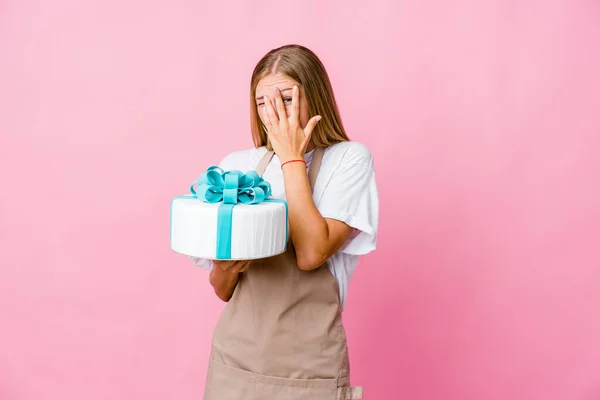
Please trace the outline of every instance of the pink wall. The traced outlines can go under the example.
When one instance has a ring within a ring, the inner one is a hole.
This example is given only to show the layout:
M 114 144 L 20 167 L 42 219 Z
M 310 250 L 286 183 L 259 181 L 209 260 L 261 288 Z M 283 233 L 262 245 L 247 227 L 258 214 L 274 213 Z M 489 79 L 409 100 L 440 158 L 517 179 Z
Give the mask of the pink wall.
M 183 193 L 202 168 L 218 160 L 228 151 L 250 146 L 247 95 L 249 77 L 255 62 L 269 49 L 293 41 L 315 49 L 329 69 L 348 131 L 354 139 L 367 143 L 375 155 L 381 194 L 380 246 L 377 252 L 364 259 L 352 283 L 346 317 L 355 381 L 364 385 L 368 400 L 407 399 L 484 400 L 507 399 L 581 400 L 600 397 L 600 6 L 596 1 L 436 1 L 305 2 L 240 2 L 228 12 L 219 2 L 157 1 L 6 0 L 0 4 L 0 316 L 0 400 L 200 399 L 212 330 L 222 305 L 211 292 L 206 273 L 168 249 L 168 206 L 171 196 Z

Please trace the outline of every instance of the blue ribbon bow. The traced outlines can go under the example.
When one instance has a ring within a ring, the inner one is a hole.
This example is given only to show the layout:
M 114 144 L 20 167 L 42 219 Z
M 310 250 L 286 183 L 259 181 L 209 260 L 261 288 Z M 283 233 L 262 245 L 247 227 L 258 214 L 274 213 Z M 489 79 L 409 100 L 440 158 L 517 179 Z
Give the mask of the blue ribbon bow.
M 226 171 L 217 166 L 211 166 L 190 187 L 190 192 L 198 199 L 208 203 L 215 203 L 222 202 L 218 209 L 217 234 L 217 259 L 231 259 L 231 235 L 233 208 L 237 203 L 248 204 L 258 204 L 264 202 L 277 202 L 284 203 L 286 207 L 286 220 L 287 218 L 287 204 L 284 200 L 268 199 L 272 192 L 271 185 L 254 171 L 250 171 L 245 174 L 238 170 Z M 287 242 L 287 223 L 286 225 L 286 244 Z
M 190 188 L 190 192 L 199 199 L 209 203 L 216 203 L 221 201 L 225 204 L 235 204 L 239 203 L 248 204 L 257 204 L 262 202 L 268 198 L 271 194 L 271 185 L 257 174 L 255 171 L 250 171 L 245 174 L 240 171 L 233 170 L 225 172 L 219 166 L 210 166 Z

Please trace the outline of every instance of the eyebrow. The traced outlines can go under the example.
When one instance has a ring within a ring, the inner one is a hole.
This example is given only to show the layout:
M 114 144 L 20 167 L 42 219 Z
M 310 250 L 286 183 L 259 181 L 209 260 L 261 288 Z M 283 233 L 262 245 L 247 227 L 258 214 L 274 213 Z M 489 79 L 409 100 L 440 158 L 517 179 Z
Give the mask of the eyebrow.
M 283 92 L 294 89 L 292 88 L 288 88 L 280 90 L 280 92 Z M 262 97 L 256 97 L 255 99 L 256 101 L 263 100 L 263 97 L 265 96 L 260 96 Z

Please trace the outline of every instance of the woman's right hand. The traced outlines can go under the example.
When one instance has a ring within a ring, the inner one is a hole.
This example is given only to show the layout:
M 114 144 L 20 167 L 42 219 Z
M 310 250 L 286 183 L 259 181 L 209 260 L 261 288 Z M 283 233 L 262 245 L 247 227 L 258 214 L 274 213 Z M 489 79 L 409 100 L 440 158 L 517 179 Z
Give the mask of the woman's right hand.
M 230 261 L 224 260 L 214 260 L 214 264 L 216 268 L 220 268 L 221 270 L 225 272 L 238 273 L 242 272 L 247 269 L 251 262 L 250 260 L 234 260 Z
M 247 269 L 251 262 L 250 260 L 242 261 L 228 261 L 214 260 L 214 266 L 209 275 L 209 280 L 214 289 L 216 295 L 223 301 L 228 302 L 232 296 L 238 281 L 240 273 Z

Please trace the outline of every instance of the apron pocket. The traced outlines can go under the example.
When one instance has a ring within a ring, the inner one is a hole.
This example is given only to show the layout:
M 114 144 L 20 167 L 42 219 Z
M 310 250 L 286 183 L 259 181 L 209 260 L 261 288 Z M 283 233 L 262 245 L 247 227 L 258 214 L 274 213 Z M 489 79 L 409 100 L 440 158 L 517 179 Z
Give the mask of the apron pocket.
M 211 357 L 209 364 L 203 400 L 241 400 L 254 399 L 254 391 L 255 387 L 254 378 L 254 374 L 238 369 L 233 368 L 215 361 Z
M 363 392 L 362 387 L 359 386 L 355 387 L 341 387 L 337 389 L 337 400 L 358 400 L 363 399 Z
M 232 367 L 210 359 L 204 400 L 277 400 L 281 399 L 290 400 L 353 400 L 362 398 L 362 388 L 353 388 L 347 387 L 337 388 L 338 379 L 294 379 L 269 376 L 262 375 Z

